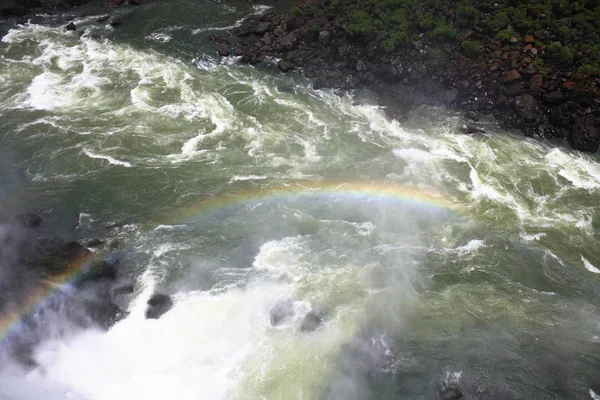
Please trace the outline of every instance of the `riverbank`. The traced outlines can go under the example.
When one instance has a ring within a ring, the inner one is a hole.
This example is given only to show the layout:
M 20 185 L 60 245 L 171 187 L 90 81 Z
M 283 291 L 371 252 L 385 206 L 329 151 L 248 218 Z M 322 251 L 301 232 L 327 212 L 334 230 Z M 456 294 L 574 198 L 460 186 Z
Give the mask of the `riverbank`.
M 406 22 L 406 32 L 384 30 L 374 17 L 373 3 L 362 1 L 340 7 L 339 2 L 305 2 L 288 14 L 269 13 L 246 20 L 234 33 L 233 38 L 219 37 L 214 38 L 221 56 L 238 56 L 245 63 L 257 63 L 271 57 L 280 59 L 278 66 L 281 71 L 297 70 L 313 80 L 315 86 L 348 90 L 367 86 L 382 94 L 389 116 L 401 119 L 412 107 L 425 104 L 447 106 L 464 112 L 475 121 L 486 115 L 493 116 L 503 128 L 518 129 L 526 135 L 555 140 L 566 140 L 577 150 L 596 152 L 600 143 L 600 81 L 597 70 L 597 48 L 593 45 L 574 48 L 556 41 L 557 35 L 544 33 L 537 37 L 526 33 L 535 29 L 513 27 L 519 22 L 508 19 L 491 29 L 489 24 L 505 14 L 490 11 L 488 15 L 472 8 L 467 24 L 460 17 L 461 9 L 451 9 L 447 17 L 426 28 L 419 28 L 404 15 L 397 17 Z M 547 15 L 533 10 L 534 18 L 547 22 L 537 23 L 536 28 L 550 22 Z M 595 31 L 582 29 L 586 36 L 580 42 L 594 39 Z M 478 127 L 469 125 L 464 128 L 469 133 L 478 132 Z

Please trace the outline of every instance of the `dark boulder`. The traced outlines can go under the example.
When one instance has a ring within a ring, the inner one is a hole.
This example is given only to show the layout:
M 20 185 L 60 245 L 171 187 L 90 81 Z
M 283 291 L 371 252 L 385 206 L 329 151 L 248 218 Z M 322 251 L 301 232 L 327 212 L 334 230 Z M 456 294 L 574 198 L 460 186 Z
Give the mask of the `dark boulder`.
M 543 102 L 547 104 L 554 105 L 560 104 L 565 102 L 566 101 L 566 97 L 561 91 L 557 90 L 550 93 L 548 93 L 542 96 Z
M 255 25 L 253 29 L 253 32 L 257 34 L 261 35 L 268 31 L 272 29 L 272 25 L 270 22 L 266 21 L 262 21 Z
M 101 23 L 105 22 L 110 19 L 110 15 L 106 15 L 101 17 L 96 20 L 97 23 Z
M 537 103 L 534 97 L 530 94 L 526 93 L 518 96 L 515 99 L 515 105 L 518 115 L 522 117 L 523 119 L 531 121 L 535 119 L 538 113 Z
M 220 56 L 226 57 L 230 55 L 230 46 L 227 44 L 220 44 L 218 48 L 218 52 Z
M 164 294 L 156 293 L 147 301 L 148 307 L 145 314 L 146 319 L 157 319 L 161 317 L 165 313 L 171 309 L 173 305 L 173 303 L 170 296 Z
M 42 217 L 37 214 L 30 213 L 26 214 L 22 214 L 17 216 L 16 219 L 24 226 L 29 228 L 34 227 L 36 227 L 40 225 L 42 221 Z
M 28 12 L 25 8 L 17 6 L 13 6 L 15 7 L 6 7 L 1 9 L 0 13 L 2 16 L 10 18 L 11 17 L 21 17 L 27 15 Z
M 271 310 L 270 309 L 269 316 L 270 322 L 272 326 L 277 326 L 283 321 L 288 318 L 293 317 L 294 313 L 293 306 L 293 301 L 289 300 L 279 300 Z
M 86 282 L 107 280 L 111 281 L 117 278 L 119 259 L 115 259 L 113 260 L 101 260 L 93 262 L 83 270 L 79 280 L 81 284 L 82 283 Z
M 484 129 L 479 127 L 474 124 L 470 123 L 466 123 L 461 126 L 461 130 L 463 133 L 470 134 L 478 134 L 487 133 Z
M 459 388 L 453 387 L 449 387 L 445 388 L 439 392 L 439 396 L 440 400 L 458 400 L 464 397 L 462 392 Z
M 105 242 L 98 238 L 92 238 L 83 242 L 83 245 L 86 247 L 98 247 L 105 243 Z
M 278 69 L 282 72 L 287 72 L 293 69 L 294 68 L 294 64 L 291 61 L 287 60 L 279 60 L 278 64 Z
M 124 296 L 129 295 L 134 293 L 134 286 L 130 284 L 125 284 L 114 289 L 113 292 L 113 296 Z
M 600 118 L 592 116 L 584 116 L 576 119 L 571 132 L 571 142 L 573 147 L 577 150 L 581 150 L 590 152 L 594 152 L 598 150 L 600 142 Z
M 299 328 L 301 332 L 310 332 L 314 331 L 320 326 L 322 322 L 322 319 L 317 313 L 310 311 L 304 318 L 301 323 Z
M 71 22 L 67 25 L 66 25 L 65 29 L 68 31 L 75 31 L 77 29 L 75 24 L 72 22 Z

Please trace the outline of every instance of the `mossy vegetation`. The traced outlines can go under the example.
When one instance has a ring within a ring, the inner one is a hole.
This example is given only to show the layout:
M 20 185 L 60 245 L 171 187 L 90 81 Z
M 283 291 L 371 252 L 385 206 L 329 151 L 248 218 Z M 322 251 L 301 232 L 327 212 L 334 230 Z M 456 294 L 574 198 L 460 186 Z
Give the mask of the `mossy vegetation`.
M 382 49 L 389 52 L 399 51 L 420 40 L 428 39 L 432 48 L 448 53 L 458 51 L 463 55 L 472 57 L 482 53 L 482 49 L 493 41 L 505 45 L 523 44 L 523 38 L 531 34 L 536 40 L 532 45 L 547 50 L 538 52 L 545 68 L 578 69 L 584 73 L 597 75 L 600 68 L 600 2 L 595 0 L 461 0 L 457 2 L 450 0 L 305 0 L 304 7 L 316 6 L 319 12 L 329 16 L 338 27 L 346 31 L 350 37 L 362 42 L 371 41 L 378 38 Z

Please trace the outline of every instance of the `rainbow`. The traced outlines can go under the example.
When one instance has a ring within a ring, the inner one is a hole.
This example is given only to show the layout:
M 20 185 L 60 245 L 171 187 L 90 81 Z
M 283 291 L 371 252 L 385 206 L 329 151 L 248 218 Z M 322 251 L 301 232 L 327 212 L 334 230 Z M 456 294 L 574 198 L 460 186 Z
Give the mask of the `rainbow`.
M 291 199 L 304 198 L 346 199 L 357 201 L 365 201 L 373 199 L 388 199 L 409 205 L 418 206 L 428 206 L 443 212 L 454 211 L 454 203 L 441 195 L 403 186 L 381 182 L 347 181 L 297 181 L 292 183 L 275 185 L 232 192 L 225 196 L 206 198 L 195 204 L 184 209 L 175 219 L 179 222 L 189 222 L 191 218 L 197 217 L 209 214 L 225 209 L 239 206 L 267 201 L 283 201 Z M 173 221 L 172 215 L 167 221 Z
M 74 281 L 81 274 L 83 266 L 93 259 L 93 252 L 68 264 L 64 271 L 59 274 L 54 275 L 48 279 L 39 281 L 38 283 L 24 299 L 19 306 L 11 310 L 6 310 L 0 317 L 0 343 L 6 340 L 20 328 L 23 323 L 24 318 L 32 314 L 39 309 L 51 299 L 53 295 L 59 292 L 68 284 Z
M 344 199 L 363 201 L 373 199 L 389 199 L 411 205 L 425 205 L 445 212 L 454 210 L 453 203 L 447 199 L 437 194 L 393 184 L 380 182 L 346 181 L 317 181 L 313 182 L 299 181 L 286 184 L 273 185 L 256 189 L 236 191 L 224 196 L 205 199 L 183 210 L 181 214 L 176 218 L 177 222 L 187 221 L 191 218 L 209 214 L 232 207 L 267 201 L 276 201 L 290 199 L 318 197 L 328 199 L 336 199 L 340 197 Z M 65 271 L 39 283 L 20 306 L 0 316 L 0 341 L 4 341 L 21 326 L 25 317 L 35 312 L 50 300 L 53 294 L 60 292 L 65 286 L 71 283 L 81 274 L 83 266 L 93 258 L 93 253 L 69 264 Z M 169 221 L 173 221 L 173 217 L 169 217 Z

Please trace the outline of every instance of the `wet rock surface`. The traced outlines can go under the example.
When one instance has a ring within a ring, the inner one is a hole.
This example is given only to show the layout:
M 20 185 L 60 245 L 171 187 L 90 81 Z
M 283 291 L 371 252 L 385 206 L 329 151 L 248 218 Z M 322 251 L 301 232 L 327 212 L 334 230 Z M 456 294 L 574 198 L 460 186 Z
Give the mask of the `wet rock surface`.
M 534 62 L 546 53 L 545 46 L 535 47 L 535 38 L 528 34 L 522 38 L 514 37 L 506 43 L 491 40 L 485 43 L 477 55 L 467 55 L 449 45 L 442 45 L 442 49 L 452 56 L 441 64 L 427 60 L 427 53 L 436 54 L 430 42 L 420 41 L 408 44 L 404 50 L 390 53 L 381 49 L 385 33 L 372 40 L 364 42 L 352 38 L 335 24 L 335 15 L 328 15 L 326 10 L 317 3 L 298 16 L 268 12 L 247 19 L 233 32 L 239 39 L 230 46 L 243 63 L 255 64 L 270 56 L 280 59 L 277 66 L 283 72 L 296 69 L 312 80 L 315 88 L 332 88 L 346 90 L 367 87 L 403 103 L 415 106 L 424 105 L 445 106 L 473 114 L 493 117 L 502 127 L 520 129 L 525 135 L 551 139 L 563 139 L 579 150 L 595 152 L 600 144 L 600 79 L 580 72 L 573 73 L 567 70 L 553 69 L 553 73 L 542 76 Z M 468 128 L 467 133 L 480 133 Z M 219 54 L 226 54 L 219 48 Z
M 305 316 L 300 325 L 299 330 L 302 332 L 312 332 L 316 330 L 321 325 L 322 321 L 322 317 L 316 313 L 311 311 Z
M 286 319 L 294 316 L 293 301 L 289 300 L 279 300 L 271 310 L 270 309 L 269 316 L 270 322 L 273 327 L 277 326 L 283 322 Z
M 150 298 L 147 302 L 148 307 L 145 314 L 146 319 L 158 319 L 164 314 L 172 308 L 173 304 L 171 297 L 165 294 L 157 293 Z

